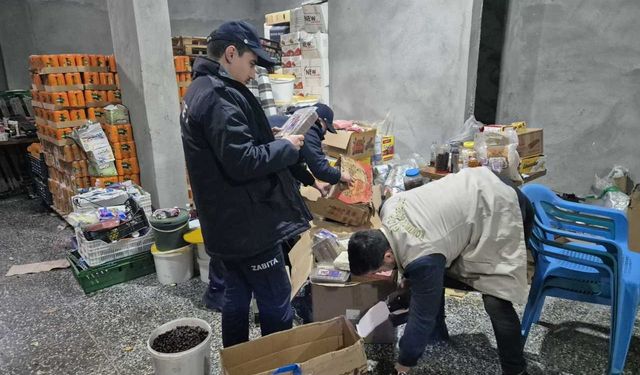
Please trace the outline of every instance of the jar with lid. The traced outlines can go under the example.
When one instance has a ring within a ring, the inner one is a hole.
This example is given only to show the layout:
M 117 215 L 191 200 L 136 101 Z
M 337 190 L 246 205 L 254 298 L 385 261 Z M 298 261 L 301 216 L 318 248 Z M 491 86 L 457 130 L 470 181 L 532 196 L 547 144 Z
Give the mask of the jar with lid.
M 418 168 L 409 168 L 405 173 L 404 182 L 405 192 L 412 189 L 423 185 L 423 179 Z
M 437 172 L 448 172 L 449 160 L 449 146 L 447 145 L 440 145 L 437 152 L 436 159 L 436 163 L 435 167 Z
M 477 154 L 474 148 L 475 143 L 472 141 L 468 141 L 463 143 L 463 148 L 461 152 L 460 161 L 461 168 L 464 168 L 477 166 L 477 158 Z M 470 163 L 468 162 L 474 158 L 476 161 L 475 163 Z

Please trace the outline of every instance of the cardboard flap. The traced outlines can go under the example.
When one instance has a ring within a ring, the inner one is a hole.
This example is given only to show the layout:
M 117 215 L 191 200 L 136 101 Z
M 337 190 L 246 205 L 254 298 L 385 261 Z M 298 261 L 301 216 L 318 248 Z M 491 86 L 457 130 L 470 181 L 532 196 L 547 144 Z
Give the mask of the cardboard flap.
M 323 142 L 326 146 L 334 147 L 345 150 L 347 149 L 352 133 L 348 131 L 342 130 L 337 130 L 337 133 L 335 134 L 328 132 L 325 134 L 325 138 Z
M 289 253 L 289 256 L 292 267 L 291 272 L 291 298 L 292 300 L 305 283 L 310 275 L 314 265 L 312 246 L 313 242 L 310 229 L 301 235 L 301 237 Z

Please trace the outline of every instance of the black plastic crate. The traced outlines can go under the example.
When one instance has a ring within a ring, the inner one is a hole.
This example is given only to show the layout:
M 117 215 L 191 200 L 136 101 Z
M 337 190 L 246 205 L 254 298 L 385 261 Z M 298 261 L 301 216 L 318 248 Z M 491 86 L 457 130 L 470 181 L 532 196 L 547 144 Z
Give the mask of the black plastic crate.
M 28 153 L 28 158 L 30 163 L 30 167 L 32 172 L 34 176 L 46 181 L 49 177 L 48 168 L 45 162 L 44 154 L 40 154 L 40 158 L 36 158 L 29 154 Z
M 35 193 L 38 196 L 43 200 L 44 204 L 49 206 L 53 205 L 53 200 L 51 192 L 49 190 L 47 183 L 36 176 L 33 180 L 33 185 Z

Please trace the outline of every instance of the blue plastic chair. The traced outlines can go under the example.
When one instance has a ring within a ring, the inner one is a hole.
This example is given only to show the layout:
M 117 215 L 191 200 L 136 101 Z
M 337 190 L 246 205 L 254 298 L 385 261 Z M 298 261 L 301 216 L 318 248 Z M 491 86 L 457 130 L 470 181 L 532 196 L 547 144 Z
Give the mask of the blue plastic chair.
M 640 296 L 640 254 L 629 251 L 627 242 L 628 228 L 626 217 L 621 211 L 565 201 L 560 198 L 547 187 L 535 184 L 525 185 L 522 190 L 532 203 L 536 213 L 533 232 L 529 242 L 536 264 L 534 276 L 522 323 L 522 335 L 526 339 L 532 324 L 538 321 L 546 295 L 577 301 L 611 305 L 611 331 L 608 374 L 620 374 L 623 370 L 631 338 Z

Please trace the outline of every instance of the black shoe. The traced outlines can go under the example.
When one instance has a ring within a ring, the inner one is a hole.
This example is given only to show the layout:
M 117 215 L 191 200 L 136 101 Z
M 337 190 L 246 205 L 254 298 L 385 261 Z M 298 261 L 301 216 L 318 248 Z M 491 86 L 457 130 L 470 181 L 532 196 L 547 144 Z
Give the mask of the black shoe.
M 209 289 L 207 289 L 202 298 L 202 302 L 206 308 L 214 311 L 221 312 L 224 305 L 224 292 L 222 291 L 213 292 Z

